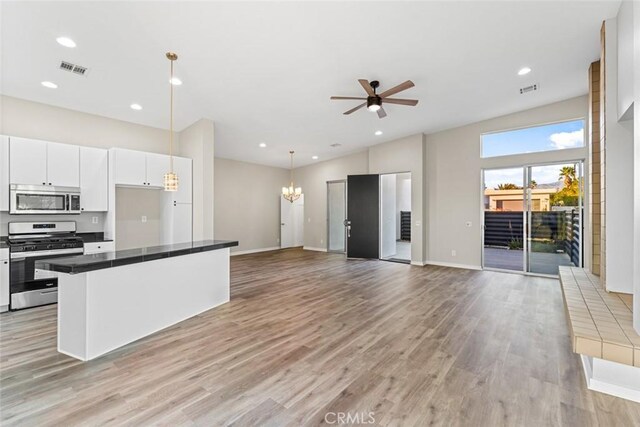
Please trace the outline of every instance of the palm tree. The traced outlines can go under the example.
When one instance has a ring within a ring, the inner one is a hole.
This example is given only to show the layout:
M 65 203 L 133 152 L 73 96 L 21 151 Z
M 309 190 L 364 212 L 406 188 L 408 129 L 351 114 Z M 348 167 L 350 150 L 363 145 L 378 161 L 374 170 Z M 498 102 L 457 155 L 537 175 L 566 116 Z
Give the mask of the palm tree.
M 569 166 L 565 166 L 560 170 L 559 179 L 560 180 L 564 180 L 564 184 L 565 188 L 571 188 L 572 185 L 576 178 L 576 174 L 575 167 Z
M 512 183 L 505 183 L 503 184 L 499 184 L 496 190 L 511 190 L 520 189 L 522 188 Z

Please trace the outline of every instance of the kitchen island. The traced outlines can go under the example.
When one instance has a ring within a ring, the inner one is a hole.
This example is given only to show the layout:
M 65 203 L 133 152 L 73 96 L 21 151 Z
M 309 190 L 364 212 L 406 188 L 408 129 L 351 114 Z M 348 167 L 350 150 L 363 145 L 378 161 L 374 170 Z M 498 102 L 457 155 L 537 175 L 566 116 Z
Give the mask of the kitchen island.
M 90 360 L 224 303 L 230 300 L 230 248 L 239 245 L 237 241 L 210 240 L 179 244 L 158 246 L 38 261 L 35 265 L 36 269 L 58 272 L 58 351 L 84 361 Z

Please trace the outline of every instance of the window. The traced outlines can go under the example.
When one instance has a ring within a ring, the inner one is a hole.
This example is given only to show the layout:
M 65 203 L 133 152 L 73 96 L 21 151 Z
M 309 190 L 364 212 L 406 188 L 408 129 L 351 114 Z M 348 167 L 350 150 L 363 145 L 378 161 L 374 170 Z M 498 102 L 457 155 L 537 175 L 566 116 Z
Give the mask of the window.
M 482 158 L 547 151 L 584 147 L 584 120 L 578 120 L 500 132 L 489 133 L 481 135 L 482 153 Z

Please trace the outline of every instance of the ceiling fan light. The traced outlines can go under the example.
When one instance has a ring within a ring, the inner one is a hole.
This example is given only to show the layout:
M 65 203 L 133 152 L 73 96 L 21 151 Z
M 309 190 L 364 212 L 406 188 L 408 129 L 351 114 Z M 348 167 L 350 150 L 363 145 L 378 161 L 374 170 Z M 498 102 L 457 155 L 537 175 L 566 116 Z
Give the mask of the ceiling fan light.
M 371 105 L 367 107 L 369 111 L 375 112 L 379 110 L 381 108 L 380 105 L 374 104 Z

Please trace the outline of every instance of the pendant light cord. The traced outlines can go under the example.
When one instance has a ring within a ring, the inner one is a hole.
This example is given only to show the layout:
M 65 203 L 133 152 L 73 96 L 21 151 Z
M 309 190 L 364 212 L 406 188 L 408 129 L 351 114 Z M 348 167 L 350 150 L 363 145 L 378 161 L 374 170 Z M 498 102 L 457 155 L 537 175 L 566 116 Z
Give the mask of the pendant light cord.
M 170 117 L 170 148 L 169 152 L 170 156 L 170 172 L 173 173 L 173 157 L 172 153 L 173 137 L 173 83 L 173 72 L 174 60 L 170 58 Z

